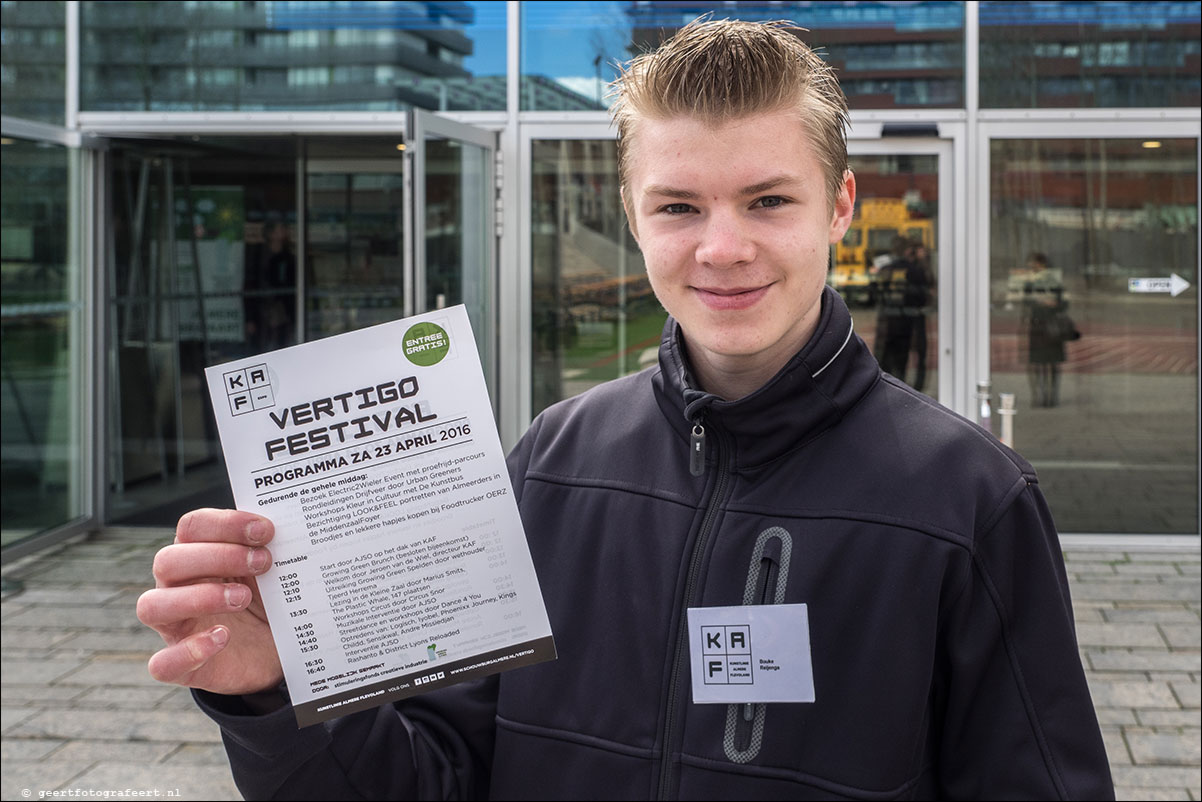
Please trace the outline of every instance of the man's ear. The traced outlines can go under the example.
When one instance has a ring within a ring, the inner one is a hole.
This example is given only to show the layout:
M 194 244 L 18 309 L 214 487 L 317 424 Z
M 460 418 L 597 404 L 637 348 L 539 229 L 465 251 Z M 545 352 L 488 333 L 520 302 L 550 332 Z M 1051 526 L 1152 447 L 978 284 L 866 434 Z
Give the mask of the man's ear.
M 854 212 L 854 205 L 856 194 L 856 186 L 854 173 L 849 169 L 844 172 L 842 183 L 834 200 L 829 235 L 829 242 L 833 244 L 841 240 L 851 224 Z

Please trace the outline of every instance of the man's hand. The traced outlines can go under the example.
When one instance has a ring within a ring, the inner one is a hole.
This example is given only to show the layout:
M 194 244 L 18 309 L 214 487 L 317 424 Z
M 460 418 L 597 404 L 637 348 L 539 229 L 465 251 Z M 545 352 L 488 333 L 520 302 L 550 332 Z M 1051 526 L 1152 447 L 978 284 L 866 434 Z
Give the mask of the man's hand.
M 157 587 L 142 594 L 137 603 L 137 618 L 160 634 L 167 645 L 152 656 L 147 667 L 154 679 L 229 695 L 248 694 L 275 688 L 284 678 L 255 578 L 271 566 L 271 556 L 265 546 L 275 534 L 272 522 L 258 515 L 234 510 L 201 509 L 184 514 L 177 526 L 175 542 L 158 551 L 152 568 Z

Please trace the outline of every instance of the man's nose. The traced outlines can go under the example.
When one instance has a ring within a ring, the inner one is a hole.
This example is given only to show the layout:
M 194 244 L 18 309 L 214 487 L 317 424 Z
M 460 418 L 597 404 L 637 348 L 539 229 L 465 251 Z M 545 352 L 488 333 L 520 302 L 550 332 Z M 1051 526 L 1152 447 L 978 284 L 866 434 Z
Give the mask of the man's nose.
M 718 210 L 710 213 L 702 228 L 695 256 L 699 263 L 717 267 L 725 267 L 739 265 L 752 261 L 755 256 L 755 246 L 746 222 L 735 212 Z

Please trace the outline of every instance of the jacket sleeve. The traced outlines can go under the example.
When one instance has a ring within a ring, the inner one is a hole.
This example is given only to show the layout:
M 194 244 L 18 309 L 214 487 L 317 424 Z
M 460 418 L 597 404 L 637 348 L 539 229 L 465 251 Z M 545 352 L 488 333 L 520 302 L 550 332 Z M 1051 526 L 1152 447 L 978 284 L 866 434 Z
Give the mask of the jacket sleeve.
M 265 715 L 254 715 L 240 697 L 227 697 L 196 690 L 193 694 L 202 710 L 219 724 L 236 785 L 246 799 L 487 799 L 494 738 L 497 680 L 494 676 L 406 699 L 402 701 L 299 729 L 290 705 Z
M 943 633 L 944 682 L 936 691 L 944 696 L 939 768 L 942 796 L 955 799 L 1115 799 L 1108 761 L 1077 647 L 1067 579 L 1052 518 L 1033 474 L 1024 474 L 977 536 L 966 581 L 948 614 Z

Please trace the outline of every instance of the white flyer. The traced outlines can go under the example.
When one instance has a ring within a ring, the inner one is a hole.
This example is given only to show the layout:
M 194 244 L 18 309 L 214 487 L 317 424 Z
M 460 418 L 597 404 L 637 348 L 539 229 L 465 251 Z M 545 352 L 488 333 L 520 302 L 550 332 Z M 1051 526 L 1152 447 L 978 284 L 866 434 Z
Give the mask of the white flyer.
M 257 579 L 300 727 L 452 684 L 555 658 L 555 646 L 513 494 L 466 310 L 457 306 L 208 368 L 206 372 L 236 506 L 274 521 L 273 567 Z

